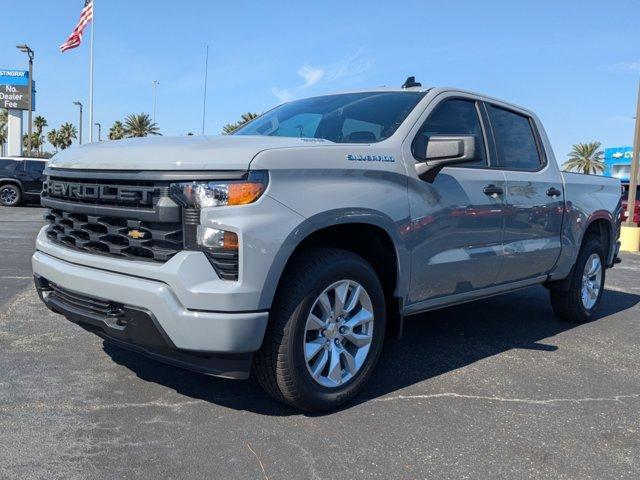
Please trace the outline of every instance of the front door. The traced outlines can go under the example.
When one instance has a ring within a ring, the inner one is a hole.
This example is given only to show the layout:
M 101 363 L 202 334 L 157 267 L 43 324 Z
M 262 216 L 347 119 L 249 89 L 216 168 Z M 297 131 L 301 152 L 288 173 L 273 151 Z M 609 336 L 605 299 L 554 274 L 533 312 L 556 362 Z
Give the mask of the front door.
M 561 247 L 561 231 L 563 215 L 563 187 L 557 168 L 549 164 L 544 152 L 540 135 L 532 118 L 523 113 L 488 104 L 487 111 L 495 141 L 499 168 L 503 170 L 506 180 L 506 205 L 504 247 L 504 261 L 496 282 L 506 283 L 543 275 L 553 268 L 559 256 Z
M 462 294 L 494 285 L 501 266 L 505 203 L 504 194 L 506 187 L 505 177 L 502 171 L 489 168 L 487 143 L 480 112 L 481 104 L 473 98 L 456 96 L 442 98 L 431 111 L 413 141 L 412 152 L 426 144 L 431 135 L 475 135 L 477 140 L 477 161 L 463 166 L 443 168 L 432 183 L 412 177 L 409 182 L 409 194 L 411 221 L 405 232 L 412 257 L 411 282 L 408 305 L 452 294 Z

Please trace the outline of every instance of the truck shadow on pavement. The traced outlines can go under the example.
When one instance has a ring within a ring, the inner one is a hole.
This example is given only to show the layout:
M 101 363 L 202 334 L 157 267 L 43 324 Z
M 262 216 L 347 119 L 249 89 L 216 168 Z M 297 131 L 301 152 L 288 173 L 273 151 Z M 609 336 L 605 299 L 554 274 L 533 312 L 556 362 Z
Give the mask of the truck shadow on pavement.
M 552 355 L 559 347 L 543 340 L 581 325 L 561 321 L 555 317 L 551 309 L 547 291 L 540 286 L 406 318 L 403 339 L 387 341 L 379 363 L 371 379 L 357 397 L 341 408 L 348 409 L 360 403 L 375 399 L 512 349 L 526 349 L 542 351 Z M 185 396 L 238 410 L 245 410 L 260 414 L 279 416 L 298 415 L 300 412 L 276 402 L 264 393 L 254 381 L 235 381 L 220 379 L 161 364 L 138 354 L 124 350 L 105 342 L 104 351 L 117 363 L 130 369 L 141 379 L 166 386 Z M 604 320 L 609 316 L 632 307 L 640 302 L 640 295 L 607 290 L 596 322 Z M 328 412 L 314 415 L 332 414 Z

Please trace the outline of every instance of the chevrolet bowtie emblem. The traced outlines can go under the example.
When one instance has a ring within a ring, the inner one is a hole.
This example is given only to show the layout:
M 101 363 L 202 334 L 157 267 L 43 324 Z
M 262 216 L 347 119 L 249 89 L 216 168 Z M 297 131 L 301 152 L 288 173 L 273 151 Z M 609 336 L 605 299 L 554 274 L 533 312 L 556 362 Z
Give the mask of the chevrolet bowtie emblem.
M 146 236 L 146 232 L 142 232 L 138 230 L 130 230 L 127 235 L 129 237 L 133 239 L 142 239 Z

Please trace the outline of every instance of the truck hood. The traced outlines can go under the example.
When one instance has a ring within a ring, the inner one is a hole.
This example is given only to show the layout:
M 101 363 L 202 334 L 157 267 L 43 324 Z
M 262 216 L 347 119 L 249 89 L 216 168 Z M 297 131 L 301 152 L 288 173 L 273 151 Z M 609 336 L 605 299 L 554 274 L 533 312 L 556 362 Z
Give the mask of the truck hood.
M 263 150 L 297 147 L 310 147 L 333 144 L 331 141 L 299 138 L 236 135 L 236 136 L 200 137 L 149 137 L 89 144 L 64 150 L 55 155 L 49 162 L 49 167 L 71 169 L 121 170 L 246 170 L 254 157 Z

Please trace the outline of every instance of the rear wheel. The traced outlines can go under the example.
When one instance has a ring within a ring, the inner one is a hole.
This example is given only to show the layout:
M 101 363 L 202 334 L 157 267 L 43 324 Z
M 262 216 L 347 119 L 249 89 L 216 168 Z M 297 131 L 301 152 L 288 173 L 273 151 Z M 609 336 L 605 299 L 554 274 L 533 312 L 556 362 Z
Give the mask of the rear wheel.
M 566 320 L 582 323 L 592 320 L 600 305 L 605 283 L 605 258 L 603 245 L 599 237 L 594 236 L 586 239 L 576 261 L 568 291 L 551 290 L 550 294 L 553 310 L 558 316 Z
M 0 186 L 0 204 L 4 206 L 16 206 L 20 204 L 22 196 L 21 191 L 19 186 L 12 184 L 5 184 Z
M 263 345 L 254 360 L 254 373 L 262 387 L 276 399 L 305 411 L 318 411 L 333 408 L 347 401 L 357 393 L 371 375 L 382 349 L 385 326 L 385 307 L 383 290 L 375 271 L 364 259 L 350 252 L 326 248 L 309 249 L 297 255 L 283 276 L 271 314 L 270 324 Z

